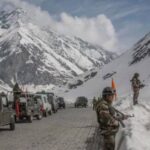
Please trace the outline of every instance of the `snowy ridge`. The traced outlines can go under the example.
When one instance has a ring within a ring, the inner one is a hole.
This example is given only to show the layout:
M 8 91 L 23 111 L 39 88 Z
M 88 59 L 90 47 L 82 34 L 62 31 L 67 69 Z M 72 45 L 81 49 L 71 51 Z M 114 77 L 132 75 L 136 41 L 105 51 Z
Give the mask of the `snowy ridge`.
M 85 72 L 85 71 L 89 70 L 94 67 L 100 67 L 109 62 L 117 55 L 107 51 L 102 48 L 88 43 L 76 37 L 69 37 L 61 35 L 50 29 L 50 27 L 42 27 L 35 23 L 28 15 L 28 14 L 21 9 L 15 9 L 8 12 L 4 11 L 0 12 L 0 67 L 3 68 L 0 72 L 0 77 L 2 80 L 10 85 L 12 84 L 11 80 L 15 80 L 19 81 L 23 84 L 45 85 L 50 84 L 61 84 L 67 81 L 67 80 Z M 10 64 L 12 65 L 10 69 Z
M 148 69 L 149 67 L 150 61 L 150 57 L 145 57 L 142 59 L 137 63 L 130 65 L 130 62 L 134 61 L 135 47 L 142 46 L 145 44 L 145 42 L 142 41 L 147 41 L 146 43 L 150 42 L 150 36 L 146 36 L 146 39 L 139 42 L 132 48 L 110 63 L 101 68 L 98 72 L 96 76 L 82 85 L 78 88 L 73 90 L 72 92 L 70 89 L 70 95 L 74 97 L 76 94 L 76 96 L 81 94 L 90 97 L 88 98 L 92 98 L 94 96 L 98 96 L 100 95 L 103 88 L 103 87 L 111 85 L 111 81 L 112 77 L 113 77 L 115 81 L 118 88 L 117 90 L 118 94 L 118 95 L 122 96 L 127 95 L 131 95 L 131 85 L 130 81 L 134 73 L 136 72 L 140 73 L 140 79 L 144 84 L 148 84 L 149 86 L 150 80 L 150 70 Z M 140 55 L 145 54 L 145 52 L 147 52 L 147 49 L 145 49 L 145 51 L 141 51 Z M 145 87 L 144 90 L 146 93 L 147 94 L 149 93 L 147 92 L 146 91 L 147 87 Z M 150 45 L 147 45 L 148 48 Z M 88 94 L 87 92 L 88 89 Z M 106 76 L 106 80 L 105 78 Z
M 126 127 L 125 129 L 121 129 L 119 135 L 123 134 L 123 141 L 121 141 L 120 150 L 142 150 L 142 149 L 146 150 L 150 150 L 150 139 L 149 141 L 150 133 L 150 120 L 149 122 L 150 114 L 150 91 L 149 93 L 150 85 L 150 70 L 148 69 L 150 64 L 149 50 L 150 44 L 149 46 L 150 40 L 150 35 L 148 34 L 143 38 L 129 50 L 118 58 L 106 65 L 100 70 L 98 72 L 96 76 L 76 88 L 77 89 L 69 90 L 66 94 L 59 88 L 58 93 L 62 95 L 70 102 L 74 102 L 77 97 L 82 95 L 88 97 L 91 101 L 94 96 L 101 96 L 103 88 L 107 86 L 111 86 L 112 76 L 117 86 L 117 92 L 118 96 L 117 100 L 114 104 L 117 108 L 126 114 L 133 114 L 136 116 L 133 118 L 131 118 L 125 121 Z M 131 80 L 135 72 L 140 73 L 140 77 L 141 82 L 145 84 L 144 88 L 140 90 L 139 100 L 139 104 L 133 107 L 132 95 Z M 136 60 L 134 56 L 138 57 L 139 61 L 131 65 L 130 63 Z

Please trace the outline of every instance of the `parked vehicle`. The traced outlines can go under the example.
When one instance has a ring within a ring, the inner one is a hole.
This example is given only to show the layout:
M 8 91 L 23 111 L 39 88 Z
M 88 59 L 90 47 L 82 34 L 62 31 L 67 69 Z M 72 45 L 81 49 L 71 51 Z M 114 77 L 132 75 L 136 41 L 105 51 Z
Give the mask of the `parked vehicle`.
M 11 106 L 10 108 L 8 104 L 8 99 L 6 95 L 3 93 L 1 93 L 0 96 L 0 126 L 10 125 L 8 126 L 10 126 L 10 130 L 15 130 L 15 114 Z
M 58 108 L 64 108 L 65 110 L 66 105 L 63 97 L 59 97 L 57 98 Z
M 87 107 L 88 103 L 88 99 L 86 97 L 82 96 L 81 97 L 77 97 L 76 101 L 74 105 L 76 106 L 74 107 Z
M 42 103 L 42 105 L 41 109 L 44 117 L 47 117 L 49 113 L 50 116 L 52 113 L 52 107 L 50 103 L 48 102 L 48 98 L 46 94 L 44 93 L 45 94 L 41 93 L 39 93 L 35 95 L 37 96 L 41 99 Z
M 33 116 L 37 118 L 39 120 L 41 120 L 43 116 L 42 107 L 42 101 L 40 97 L 36 96 L 34 96 L 34 103 Z
M 21 94 L 15 101 L 15 105 L 16 117 L 15 115 L 16 121 L 24 120 L 25 119 L 29 121 L 31 123 L 33 119 L 34 115 L 34 106 L 33 95 L 25 94 Z
M 51 104 L 53 113 L 56 113 L 58 110 L 58 104 L 54 95 L 55 94 L 50 93 L 46 93 L 48 97 L 48 102 Z

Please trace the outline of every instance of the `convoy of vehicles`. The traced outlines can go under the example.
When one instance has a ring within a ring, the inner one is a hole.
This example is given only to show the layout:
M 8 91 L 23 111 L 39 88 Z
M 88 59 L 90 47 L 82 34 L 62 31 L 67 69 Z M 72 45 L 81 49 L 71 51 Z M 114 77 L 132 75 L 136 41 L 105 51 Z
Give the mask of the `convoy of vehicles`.
M 4 93 L 0 93 L 0 127 L 7 125 L 9 125 L 10 130 L 15 130 L 15 122 L 19 122 L 25 120 L 31 123 L 32 123 L 34 117 L 35 119 L 41 120 L 43 116 L 46 117 L 49 115 L 52 115 L 52 113 L 56 113 L 60 108 L 66 108 L 66 105 L 63 97 L 57 97 L 54 93 L 46 92 L 39 92 L 35 94 L 32 94 L 27 92 L 23 92 L 20 90 L 18 84 L 13 90 L 13 97 L 14 97 L 10 102 L 8 99 L 6 94 Z M 84 97 L 78 97 L 75 103 L 75 107 L 80 107 L 78 106 L 87 107 L 87 99 Z

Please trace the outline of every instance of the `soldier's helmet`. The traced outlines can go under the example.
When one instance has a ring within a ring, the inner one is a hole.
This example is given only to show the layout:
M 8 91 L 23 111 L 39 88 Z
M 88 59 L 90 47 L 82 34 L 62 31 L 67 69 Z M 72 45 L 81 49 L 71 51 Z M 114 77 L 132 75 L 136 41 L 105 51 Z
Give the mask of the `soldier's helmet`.
M 134 73 L 134 77 L 139 77 L 139 73 Z
M 115 90 L 111 87 L 105 87 L 102 92 L 102 96 L 104 97 L 108 95 L 114 95 L 115 94 Z

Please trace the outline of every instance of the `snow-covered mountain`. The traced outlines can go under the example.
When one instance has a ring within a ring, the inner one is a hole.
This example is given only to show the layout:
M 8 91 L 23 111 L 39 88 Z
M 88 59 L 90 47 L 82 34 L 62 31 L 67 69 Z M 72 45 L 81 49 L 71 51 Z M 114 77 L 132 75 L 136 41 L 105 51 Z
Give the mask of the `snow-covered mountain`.
M 55 85 L 64 83 L 67 80 L 95 67 L 100 67 L 109 62 L 117 55 L 105 50 L 101 47 L 93 45 L 80 39 L 76 37 L 69 37 L 59 34 L 52 30 L 48 27 L 39 26 L 36 22 L 32 20 L 28 14 L 21 9 L 13 9 L 15 10 L 4 11 L 6 10 L 0 12 L 0 75 L 0 79 L 11 86 L 15 81 L 17 81 L 22 84 L 44 85 L 49 84 L 53 84 Z

